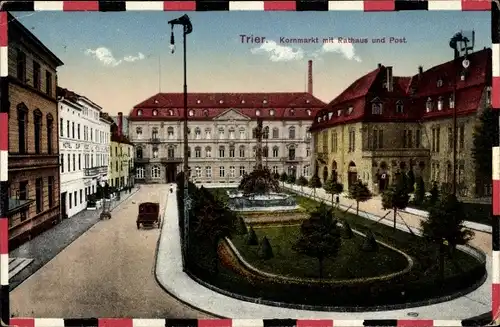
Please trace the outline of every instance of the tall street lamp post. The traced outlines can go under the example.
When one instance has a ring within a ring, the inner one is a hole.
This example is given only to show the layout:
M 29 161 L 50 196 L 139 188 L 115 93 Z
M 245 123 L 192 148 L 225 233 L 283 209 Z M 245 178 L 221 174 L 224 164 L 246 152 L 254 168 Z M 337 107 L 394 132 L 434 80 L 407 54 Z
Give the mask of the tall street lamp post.
M 188 120 L 187 97 L 187 76 L 186 53 L 186 35 L 192 33 L 192 24 L 187 14 L 180 17 L 169 21 L 171 28 L 170 48 L 172 53 L 175 51 L 175 45 L 173 29 L 175 25 L 181 25 L 183 28 L 183 63 L 184 83 L 183 87 L 184 105 L 184 129 L 183 133 L 184 149 L 183 163 L 184 177 L 184 226 L 183 249 L 183 262 L 185 263 L 189 243 L 189 213 L 190 201 L 188 193 L 189 172 L 188 157 Z M 185 264 L 182 266 L 185 270 Z
M 461 32 L 456 33 L 451 39 L 449 43 L 450 46 L 454 51 L 453 70 L 460 72 L 459 74 L 455 73 L 453 76 L 453 123 L 452 131 L 453 135 L 453 169 L 452 190 L 452 194 L 456 197 L 457 189 L 457 107 L 456 95 L 457 91 L 457 77 L 459 77 L 466 72 L 470 64 L 467 57 L 469 51 L 473 50 L 474 46 L 475 32 L 472 30 L 472 40 L 468 38 Z M 461 62 L 463 69 L 459 68 L 457 63 L 460 56 L 460 51 L 464 51 L 465 53 L 464 60 Z

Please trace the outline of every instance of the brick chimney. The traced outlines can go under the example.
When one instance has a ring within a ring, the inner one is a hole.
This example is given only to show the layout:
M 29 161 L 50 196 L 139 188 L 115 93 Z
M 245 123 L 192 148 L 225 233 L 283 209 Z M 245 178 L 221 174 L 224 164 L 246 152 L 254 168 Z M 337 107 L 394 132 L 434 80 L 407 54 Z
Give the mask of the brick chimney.
M 419 66 L 418 69 L 418 73 L 420 76 L 423 72 L 423 66 Z
M 308 63 L 308 85 L 307 92 L 312 95 L 313 91 L 313 84 L 312 67 L 312 60 L 309 60 Z
M 386 83 L 387 91 L 389 92 L 393 92 L 394 81 L 393 80 L 393 73 L 392 66 L 387 66 L 386 69 Z
M 123 114 L 124 113 L 120 112 L 118 114 L 118 136 L 122 137 L 123 120 Z

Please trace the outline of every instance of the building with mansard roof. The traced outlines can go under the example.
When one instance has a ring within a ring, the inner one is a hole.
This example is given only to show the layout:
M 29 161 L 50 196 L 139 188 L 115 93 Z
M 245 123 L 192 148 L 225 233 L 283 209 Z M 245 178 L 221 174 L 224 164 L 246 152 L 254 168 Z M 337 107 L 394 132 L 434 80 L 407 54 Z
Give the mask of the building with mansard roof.
M 444 187 L 451 187 L 453 175 L 453 110 L 457 111 L 457 190 L 460 197 L 480 197 L 489 195 L 491 191 L 491 181 L 481 181 L 477 179 L 472 152 L 474 127 L 482 110 L 491 105 L 491 49 L 484 49 L 468 55 L 469 66 L 466 70 L 462 65 L 464 57 L 432 67 L 426 70 L 419 66 L 418 73 L 410 77 L 394 77 L 392 67 L 379 64 L 377 68 L 357 80 L 315 115 L 311 129 L 314 149 L 312 164 L 323 181 L 333 176 L 347 186 L 358 179 L 365 181 L 374 192 L 384 191 L 397 173 L 413 169 L 414 173 L 422 176 L 427 187 L 434 181 Z
M 263 154 L 264 163 L 274 172 L 309 176 L 310 172 L 310 135 L 308 130 L 317 111 L 326 104 L 312 95 L 312 61 L 309 61 L 309 75 L 308 92 L 252 93 L 188 93 L 189 164 L 192 178 L 197 182 L 237 182 L 244 173 L 252 170 L 255 163 L 255 153 L 256 143 L 255 130 L 258 118 L 262 118 L 265 132 Z M 128 117 L 130 141 L 135 145 L 135 160 L 136 182 L 155 183 L 173 182 L 177 172 L 181 171 L 183 159 L 183 93 L 159 93 L 137 105 L 131 110 Z

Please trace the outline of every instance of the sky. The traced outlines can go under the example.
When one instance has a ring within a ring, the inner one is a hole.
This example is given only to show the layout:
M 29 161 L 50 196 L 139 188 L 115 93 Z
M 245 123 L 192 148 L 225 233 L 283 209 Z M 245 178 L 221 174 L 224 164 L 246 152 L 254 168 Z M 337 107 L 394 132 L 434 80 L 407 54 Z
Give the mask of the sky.
M 326 102 L 331 101 L 356 79 L 377 68 L 378 63 L 393 67 L 394 76 L 410 76 L 416 74 L 420 65 L 425 69 L 452 59 L 454 53 L 447 43 L 456 32 L 476 30 L 476 51 L 491 46 L 490 13 L 450 11 L 384 12 L 369 13 L 357 12 L 257 12 L 189 12 L 194 31 L 187 36 L 187 78 L 188 92 L 301 92 L 306 91 L 308 60 L 313 60 L 313 95 Z M 182 50 L 182 30 L 180 26 L 174 28 L 176 51 L 172 54 L 169 48 L 171 30 L 168 21 L 185 14 L 181 12 L 124 12 L 118 13 L 84 12 L 18 12 L 13 15 L 65 63 L 58 70 L 58 84 L 89 98 L 113 116 L 122 111 L 126 115 L 137 104 L 159 92 L 183 92 Z M 287 43 L 283 38 L 318 38 L 318 43 Z M 242 35 L 266 38 L 264 43 L 242 42 Z M 347 38 L 367 39 L 367 43 L 338 43 L 338 37 Z M 322 39 L 331 37 L 334 42 L 323 44 Z M 374 43 L 373 39 L 385 38 L 385 43 Z M 404 40 L 398 43 L 390 42 L 390 37 Z

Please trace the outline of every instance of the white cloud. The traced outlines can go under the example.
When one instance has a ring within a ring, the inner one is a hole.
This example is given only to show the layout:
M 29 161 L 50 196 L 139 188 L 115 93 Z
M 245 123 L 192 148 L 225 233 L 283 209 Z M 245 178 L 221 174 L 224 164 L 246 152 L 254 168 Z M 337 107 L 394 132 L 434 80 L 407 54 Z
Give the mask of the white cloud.
M 251 53 L 256 54 L 265 54 L 269 55 L 269 59 L 274 62 L 285 61 L 289 61 L 300 60 L 304 58 L 304 53 L 303 49 L 299 48 L 294 48 L 286 46 L 278 45 L 275 41 L 269 40 L 260 45 L 259 47 L 251 49 Z
M 319 51 L 319 53 L 339 53 L 345 58 L 349 60 L 353 60 L 358 62 L 362 62 L 360 57 L 356 55 L 355 49 L 352 43 L 340 43 L 337 41 L 333 42 L 324 43 Z
M 115 67 L 119 65 L 124 62 L 133 62 L 145 59 L 145 55 L 139 52 L 137 56 L 132 56 L 130 55 L 126 56 L 122 59 L 118 59 L 113 55 L 111 50 L 105 47 L 99 47 L 95 49 L 87 49 L 84 53 L 95 58 L 100 61 L 103 65 L 111 67 Z

